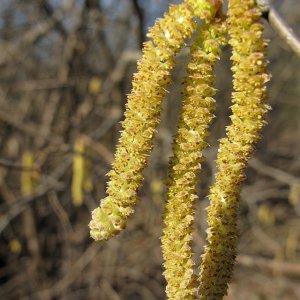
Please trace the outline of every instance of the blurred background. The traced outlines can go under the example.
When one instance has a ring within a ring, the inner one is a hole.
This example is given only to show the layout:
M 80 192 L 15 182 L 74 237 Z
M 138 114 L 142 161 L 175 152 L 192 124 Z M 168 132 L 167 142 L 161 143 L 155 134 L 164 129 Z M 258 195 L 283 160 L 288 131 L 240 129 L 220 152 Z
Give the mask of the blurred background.
M 162 121 L 155 139 L 155 147 L 145 172 L 145 182 L 139 193 L 141 200 L 123 233 L 107 242 L 95 243 L 89 236 L 90 211 L 96 207 L 104 196 L 107 178 L 105 174 L 109 171 L 118 139 L 126 100 L 126 94 L 130 93 L 132 75 L 136 70 L 136 61 L 140 58 L 142 45 L 149 27 L 153 25 L 155 18 L 162 16 L 168 5 L 180 1 L 146 0 L 0 0 L 0 246 L 0 299 L 99 299 L 104 300 L 165 299 L 160 237 L 162 233 L 162 217 L 167 169 L 180 106 L 181 82 L 188 57 L 186 48 L 179 54 L 168 96 L 163 105 Z M 247 179 L 242 191 L 240 211 L 240 236 L 238 261 L 227 300 L 300 299 L 300 61 L 266 23 L 266 36 L 270 41 L 268 56 L 272 80 L 269 85 L 269 101 L 272 107 L 263 136 L 247 171 Z M 205 152 L 206 157 L 200 177 L 194 240 L 195 261 L 198 265 L 205 241 L 206 214 L 208 187 L 212 184 L 218 143 L 229 123 L 231 86 L 230 49 L 225 47 L 221 61 L 216 68 L 218 93 L 218 106 L 209 141 L 211 147 Z M 275 7 L 300 36 L 300 8 L 298 0 L 274 1 Z

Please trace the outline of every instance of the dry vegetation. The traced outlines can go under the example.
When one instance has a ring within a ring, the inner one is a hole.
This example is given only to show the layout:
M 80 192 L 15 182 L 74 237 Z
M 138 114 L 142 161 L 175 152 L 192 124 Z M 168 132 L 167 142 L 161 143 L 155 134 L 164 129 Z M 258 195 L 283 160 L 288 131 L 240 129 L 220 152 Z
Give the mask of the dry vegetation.
M 145 173 L 146 181 L 140 193 L 141 201 L 134 216 L 130 220 L 126 231 L 108 242 L 94 243 L 89 236 L 90 211 L 95 208 L 105 192 L 106 174 L 109 170 L 118 137 L 127 94 L 130 90 L 130 83 L 145 35 L 145 30 L 167 6 L 169 1 L 163 0 L 140 1 L 126 0 L 96 1 L 2 0 L 0 6 L 0 228 L 1 235 L 0 252 L 0 299 L 107 299 L 111 300 L 132 299 L 165 299 L 160 242 L 167 165 L 180 104 L 180 93 L 186 52 L 182 51 L 178 58 L 178 65 L 173 75 L 174 82 L 171 87 L 155 142 L 155 148 Z M 300 299 L 300 293 L 300 120 L 300 61 L 267 26 L 266 35 L 271 41 L 269 49 L 270 71 L 273 77 L 270 86 L 269 98 L 272 106 L 264 136 L 248 169 L 246 183 L 243 189 L 240 218 L 240 237 L 238 263 L 228 299 Z M 214 160 L 219 139 L 224 133 L 224 126 L 228 123 L 230 88 L 229 51 L 227 47 L 217 71 L 219 93 L 217 117 L 213 126 L 210 141 L 211 148 L 206 153 L 207 158 L 201 176 L 195 235 L 195 258 L 198 262 L 205 241 L 205 208 L 208 203 L 206 196 L 215 171 Z M 91 182 L 86 183 L 82 206 L 72 195 L 73 158 L 77 153 L 73 146 L 80 138 L 87 147 L 84 158 L 88 163 Z M 288 22 L 300 34 L 300 13 L 298 0 L 276 1 L 278 9 Z

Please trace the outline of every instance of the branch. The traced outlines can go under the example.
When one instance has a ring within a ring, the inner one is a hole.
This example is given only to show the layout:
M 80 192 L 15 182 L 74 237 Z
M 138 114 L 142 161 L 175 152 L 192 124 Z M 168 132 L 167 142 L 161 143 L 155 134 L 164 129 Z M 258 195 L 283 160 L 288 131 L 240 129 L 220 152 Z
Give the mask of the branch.
M 33 26 L 28 31 L 23 34 L 21 40 L 16 42 L 14 41 L 3 46 L 1 44 L 0 53 L 0 66 L 5 65 L 9 61 L 17 59 L 18 61 L 24 59 L 24 53 L 26 53 L 27 48 L 39 41 L 43 37 L 50 32 L 52 28 L 56 26 L 63 21 L 66 14 L 68 12 L 72 9 L 72 2 L 71 0 L 68 6 L 64 7 L 60 10 L 55 11 L 49 18 Z
M 55 13 L 53 9 L 50 4 L 46 1 L 41 1 L 40 6 L 41 4 L 41 7 L 45 12 L 49 18 L 52 18 L 54 13 Z M 63 37 L 66 37 L 68 34 L 63 25 L 61 22 L 58 22 L 55 26 L 58 31 L 60 32 Z
M 61 191 L 65 189 L 64 184 L 59 181 L 64 174 L 70 166 L 72 162 L 72 156 L 70 155 L 65 158 L 65 159 L 63 164 L 56 168 L 50 176 L 46 176 L 43 180 L 39 186 L 32 195 L 27 196 L 16 199 L 14 203 L 0 215 L 0 235 L 10 223 L 14 219 L 24 211 L 28 206 L 31 202 L 43 196 L 52 190 Z
M 132 0 L 132 4 L 135 12 L 137 16 L 139 22 L 138 33 L 138 38 L 140 47 L 142 50 L 143 44 L 143 43 L 145 40 L 144 30 L 145 22 L 145 17 L 144 12 L 140 6 L 138 2 L 138 0 Z
M 252 158 L 249 162 L 249 166 L 254 169 L 261 174 L 275 179 L 280 182 L 281 182 L 290 186 L 295 185 L 300 185 L 300 178 L 298 178 L 286 172 L 276 168 L 267 165 L 258 160 L 259 159 Z
M 39 172 L 40 171 L 36 168 L 31 168 L 25 167 L 20 164 L 15 163 L 11 161 L 1 158 L 0 159 L 0 167 L 11 168 L 9 169 L 14 169 L 25 172 L 31 172 L 35 171 Z
M 272 272 L 276 271 L 287 276 L 294 276 L 298 277 L 300 274 L 300 265 L 296 263 L 292 262 L 294 263 L 283 261 L 278 261 L 265 258 L 256 256 L 243 255 L 239 255 L 237 258 L 238 263 L 243 266 L 245 267 L 256 268 L 264 269 Z
M 270 3 L 270 0 L 257 0 L 257 3 L 263 14 L 263 16 L 269 23 L 273 29 L 285 42 L 295 54 L 299 57 L 300 57 L 300 39 L 290 26 L 289 26 Z

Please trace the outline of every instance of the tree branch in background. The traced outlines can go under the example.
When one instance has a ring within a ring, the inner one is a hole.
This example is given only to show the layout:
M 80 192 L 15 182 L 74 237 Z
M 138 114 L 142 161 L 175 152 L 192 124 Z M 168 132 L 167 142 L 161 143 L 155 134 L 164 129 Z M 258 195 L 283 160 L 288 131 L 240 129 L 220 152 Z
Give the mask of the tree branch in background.
M 279 14 L 274 7 L 270 4 L 270 0 L 257 0 L 257 3 L 263 13 L 264 18 L 267 20 L 273 29 L 285 42 L 295 54 L 299 57 L 300 57 L 300 39 L 290 26 L 289 26 Z
M 138 2 L 138 0 L 132 0 L 133 7 L 136 15 L 137 15 L 139 23 L 138 30 L 138 40 L 141 50 L 143 46 L 143 43 L 145 40 L 144 28 L 145 24 L 145 18 L 143 9 L 140 6 Z
M 21 171 L 31 172 L 36 171 L 40 171 L 36 168 L 30 168 L 22 166 L 21 164 L 15 163 L 12 161 L 6 159 L 0 158 L 0 167 L 9 168 Z
M 54 11 L 50 4 L 47 1 L 43 0 L 40 4 L 41 7 L 49 18 L 52 18 L 54 13 Z M 65 29 L 61 22 L 58 22 L 55 26 L 55 27 L 60 33 L 65 39 L 68 34 Z

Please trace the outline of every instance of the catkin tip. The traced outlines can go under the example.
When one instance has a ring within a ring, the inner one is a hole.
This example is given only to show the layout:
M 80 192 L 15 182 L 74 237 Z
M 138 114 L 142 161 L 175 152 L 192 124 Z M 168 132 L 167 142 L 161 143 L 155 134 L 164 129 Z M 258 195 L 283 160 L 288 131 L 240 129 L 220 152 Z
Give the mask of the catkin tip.
M 125 227 L 125 223 L 123 219 L 119 216 L 115 214 L 108 214 L 101 208 L 96 208 L 96 209 L 92 211 L 92 219 L 90 223 L 89 224 L 91 237 L 96 241 L 107 240 L 116 235 Z

